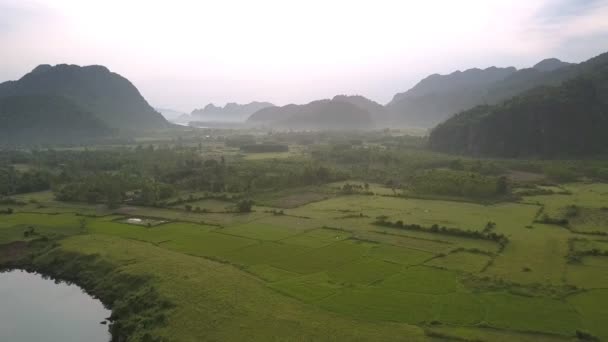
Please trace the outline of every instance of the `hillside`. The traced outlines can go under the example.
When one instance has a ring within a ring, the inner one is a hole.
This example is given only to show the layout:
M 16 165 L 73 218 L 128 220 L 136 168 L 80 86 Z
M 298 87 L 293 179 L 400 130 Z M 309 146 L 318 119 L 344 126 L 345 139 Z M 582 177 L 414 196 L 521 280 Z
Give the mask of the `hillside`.
M 381 105 L 376 102 L 359 95 L 350 96 L 346 95 L 337 95 L 331 100 L 335 101 L 346 102 L 354 105 L 367 111 L 371 114 L 372 120 L 376 123 L 382 124 L 388 122 L 389 118 L 387 109 Z
M 540 85 L 556 85 L 565 80 L 571 78 L 576 69 L 575 65 L 552 58 L 543 60 L 531 68 L 518 70 L 513 67 L 503 68 L 491 67 L 483 70 L 479 69 L 470 69 L 463 72 L 457 71 L 448 75 L 432 75 L 424 79 L 405 93 L 396 94 L 391 102 L 387 106 L 393 122 L 412 126 L 431 127 L 444 120 L 455 113 L 480 105 L 498 103 Z
M 15 96 L 0 98 L 0 144 L 76 143 L 94 140 L 111 134 L 112 130 L 90 113 L 84 111 L 70 101 L 60 96 L 30 95 L 26 96 Z
M 195 119 L 201 121 L 239 122 L 243 122 L 254 113 L 262 109 L 270 107 L 274 107 L 274 104 L 267 102 L 252 102 L 247 104 L 227 103 L 224 107 L 216 106 L 211 103 L 201 109 L 195 109 L 190 115 Z
M 132 83 L 125 78 L 115 73 L 102 66 L 81 66 L 61 64 L 55 66 L 41 65 L 18 80 L 5 82 L 0 84 L 0 98 L 11 96 L 32 95 L 50 95 L 63 96 L 84 110 L 91 113 L 110 127 L 124 129 L 153 129 L 167 127 L 169 123 L 149 105 Z
M 250 116 L 247 122 L 253 125 L 262 125 L 271 127 L 295 129 L 310 129 L 314 130 L 321 129 L 364 129 L 373 127 L 372 115 L 366 110 L 351 103 L 335 100 L 318 100 L 305 105 L 296 105 L 292 104 L 281 107 L 272 107 L 263 109 Z
M 590 155 L 608 150 L 608 136 L 605 132 L 608 128 L 608 58 L 604 55 L 587 62 L 577 71 L 583 74 L 558 86 L 543 86 L 532 89 L 499 105 L 489 106 L 479 106 L 460 113 L 439 125 L 431 132 L 429 142 L 432 149 L 444 152 L 463 154 L 508 157 L 523 157 L 534 156 L 549 157 Z

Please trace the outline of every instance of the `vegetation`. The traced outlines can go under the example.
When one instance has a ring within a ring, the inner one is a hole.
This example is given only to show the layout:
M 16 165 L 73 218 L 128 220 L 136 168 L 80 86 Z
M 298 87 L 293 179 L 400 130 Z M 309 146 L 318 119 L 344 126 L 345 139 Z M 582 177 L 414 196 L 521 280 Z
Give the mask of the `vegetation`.
M 429 139 L 430 146 L 438 151 L 462 154 L 483 155 L 506 157 L 521 157 L 536 156 L 549 157 L 591 155 L 604 152 L 608 142 L 605 135 L 608 107 L 605 101 L 608 78 L 608 54 L 596 58 L 592 67 L 580 76 L 565 82 L 559 86 L 536 88 L 496 106 L 479 106 L 467 111 L 462 112 L 436 127 L 432 132 Z
M 47 149 L 7 149 L 0 151 L 0 265 L 38 271 L 55 278 L 75 282 L 112 309 L 110 330 L 115 341 L 185 341 L 242 339 L 245 330 L 252 339 L 264 341 L 294 337 L 305 340 L 430 340 L 456 337 L 475 341 L 608 339 L 602 304 L 608 299 L 608 257 L 608 200 L 605 173 L 608 163 L 601 158 L 581 160 L 532 160 L 459 158 L 425 149 L 425 138 L 406 136 L 394 131 L 358 132 L 287 132 L 260 134 L 256 131 L 202 130 L 154 135 L 142 143 Z M 266 144 L 290 146 L 285 156 L 249 160 L 241 151 L 241 146 Z
M 12 142 L 25 143 L 24 139 L 28 137 L 36 142 L 66 142 L 69 137 L 84 141 L 111 133 L 106 128 L 134 130 L 168 128 L 168 122 L 149 105 L 134 86 L 126 79 L 102 66 L 91 66 L 83 67 L 62 64 L 56 66 L 40 65 L 17 81 L 10 81 L 0 84 L 0 99 L 13 97 L 9 103 L 0 102 L 0 128 L 13 128 L 11 134 L 0 130 L 0 136 Z M 28 128 L 27 132 L 17 133 L 19 127 Z M 45 133 L 44 128 L 50 129 Z M 48 111 L 44 111 L 48 105 Z

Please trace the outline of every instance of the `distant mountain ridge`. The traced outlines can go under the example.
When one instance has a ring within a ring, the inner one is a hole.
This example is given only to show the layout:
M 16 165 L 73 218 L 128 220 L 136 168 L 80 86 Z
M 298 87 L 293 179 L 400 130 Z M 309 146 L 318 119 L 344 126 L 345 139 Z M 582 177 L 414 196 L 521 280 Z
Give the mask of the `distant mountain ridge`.
M 374 125 L 371 113 L 367 110 L 352 103 L 349 101 L 360 101 L 364 98 L 354 99 L 342 99 L 338 98 L 314 101 L 304 105 L 299 105 L 291 104 L 280 107 L 271 107 L 259 110 L 253 114 L 248 118 L 247 123 L 251 125 L 260 125 L 270 127 L 289 129 L 322 130 L 365 129 L 373 128 Z
M 506 157 L 552 157 L 588 155 L 608 151 L 608 71 L 608 52 L 577 65 L 570 65 L 554 69 L 543 77 L 544 85 L 530 89 L 515 97 L 496 105 L 482 105 L 459 113 L 433 129 L 429 138 L 430 147 L 437 151 L 460 154 Z
M 259 102 L 255 101 L 247 104 L 228 103 L 223 107 L 219 106 L 219 107 L 211 103 L 201 109 L 196 109 L 192 111 L 191 115 L 194 119 L 202 121 L 213 121 L 236 122 L 244 122 L 254 113 L 262 109 L 275 106 L 274 104 L 267 102 Z
M 409 90 L 403 93 L 396 94 L 386 106 L 392 122 L 407 125 L 425 127 L 431 127 L 444 120 L 456 113 L 483 104 L 495 104 L 521 93 L 536 86 L 544 84 L 548 85 L 555 84 L 571 77 L 566 73 L 560 73 L 561 70 L 568 69 L 574 65 L 554 58 L 542 60 L 531 68 L 518 70 L 513 67 L 502 68 L 492 67 L 485 69 L 470 69 L 463 71 L 457 71 L 447 75 L 433 74 L 424 79 Z M 556 77 L 552 74 L 560 74 L 564 77 Z
M 168 128 L 169 124 L 160 113 L 156 112 L 147 102 L 131 82 L 118 74 L 111 72 L 104 66 L 95 65 L 82 67 L 75 65 L 60 64 L 55 66 L 47 65 L 40 65 L 17 81 L 9 81 L 0 84 L 0 97 L 39 95 L 64 97 L 83 110 L 92 114 L 105 124 L 112 128 L 137 130 L 146 129 Z

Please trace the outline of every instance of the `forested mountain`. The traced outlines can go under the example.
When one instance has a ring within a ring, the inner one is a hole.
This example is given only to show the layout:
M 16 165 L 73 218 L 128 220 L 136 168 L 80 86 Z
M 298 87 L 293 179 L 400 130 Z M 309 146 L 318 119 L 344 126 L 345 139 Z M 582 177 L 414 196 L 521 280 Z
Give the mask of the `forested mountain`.
M 374 122 L 380 124 L 388 122 L 388 112 L 386 108 L 376 102 L 359 95 L 350 96 L 348 95 L 337 95 L 331 100 L 335 101 L 346 102 L 352 104 L 369 112 Z
M 90 141 L 112 134 L 112 130 L 92 114 L 85 111 L 80 107 L 63 97 L 50 95 L 26 95 L 24 96 L 12 96 L 0 98 L 0 144 L 28 144 L 51 143 L 70 143 Z
M 579 65 L 574 70 L 569 67 L 556 70 L 560 74 L 552 74 L 553 79 L 575 74 L 575 77 L 556 86 L 543 86 L 532 89 L 501 104 L 489 106 L 483 105 L 460 113 L 434 128 L 430 135 L 429 144 L 434 150 L 453 153 L 507 157 L 524 157 L 531 156 L 552 157 L 572 155 L 588 155 L 608 150 L 608 72 L 608 54 L 604 54 Z
M 160 113 L 156 112 L 146 101 L 135 87 L 126 79 L 102 66 L 88 66 L 84 67 L 62 64 L 57 66 L 41 65 L 18 80 L 5 82 L 0 84 L 0 98 L 11 96 L 36 95 L 49 95 L 62 96 L 71 101 L 77 106 L 81 107 L 83 111 L 90 112 L 110 127 L 124 129 L 151 129 L 167 127 L 169 124 Z
M 240 122 L 244 122 L 254 113 L 262 109 L 270 107 L 274 107 L 274 104 L 267 102 L 252 102 L 248 104 L 227 103 L 224 107 L 209 104 L 202 109 L 196 109 L 190 114 L 194 119 L 202 121 Z
M 434 74 L 424 79 L 405 93 L 396 94 L 391 102 L 387 106 L 393 122 L 412 126 L 431 127 L 458 112 L 478 105 L 498 103 L 540 85 L 554 85 L 572 77 L 572 73 L 576 71 L 576 66 L 553 58 L 541 61 L 531 68 L 518 70 L 513 67 L 504 68 L 470 69 L 463 72 L 457 71 L 448 75 L 442 75 Z
M 572 63 L 564 62 L 556 58 L 547 58 L 549 59 L 545 59 L 538 63 L 533 66 L 532 69 L 543 72 L 550 72 L 567 66 L 572 65 Z
M 369 111 L 351 103 L 337 100 L 321 100 L 302 105 L 296 105 L 292 104 L 281 107 L 271 107 L 260 110 L 250 116 L 247 122 L 253 125 L 262 125 L 270 127 L 297 129 L 365 129 L 373 127 L 372 116 Z

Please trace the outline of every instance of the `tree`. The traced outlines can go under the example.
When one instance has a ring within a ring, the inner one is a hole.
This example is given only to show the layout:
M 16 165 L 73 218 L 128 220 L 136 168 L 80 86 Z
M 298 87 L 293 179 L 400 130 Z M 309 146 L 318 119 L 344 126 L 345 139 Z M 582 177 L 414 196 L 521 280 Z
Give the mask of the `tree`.
M 244 213 L 253 211 L 252 210 L 253 202 L 252 200 L 244 199 L 237 203 L 237 208 L 238 212 Z
M 496 188 L 496 193 L 502 195 L 507 194 L 508 190 L 508 182 L 507 177 L 503 176 L 502 176 L 497 179 Z
M 87 220 L 85 218 L 81 218 L 79 221 L 80 231 L 84 233 L 87 229 Z

